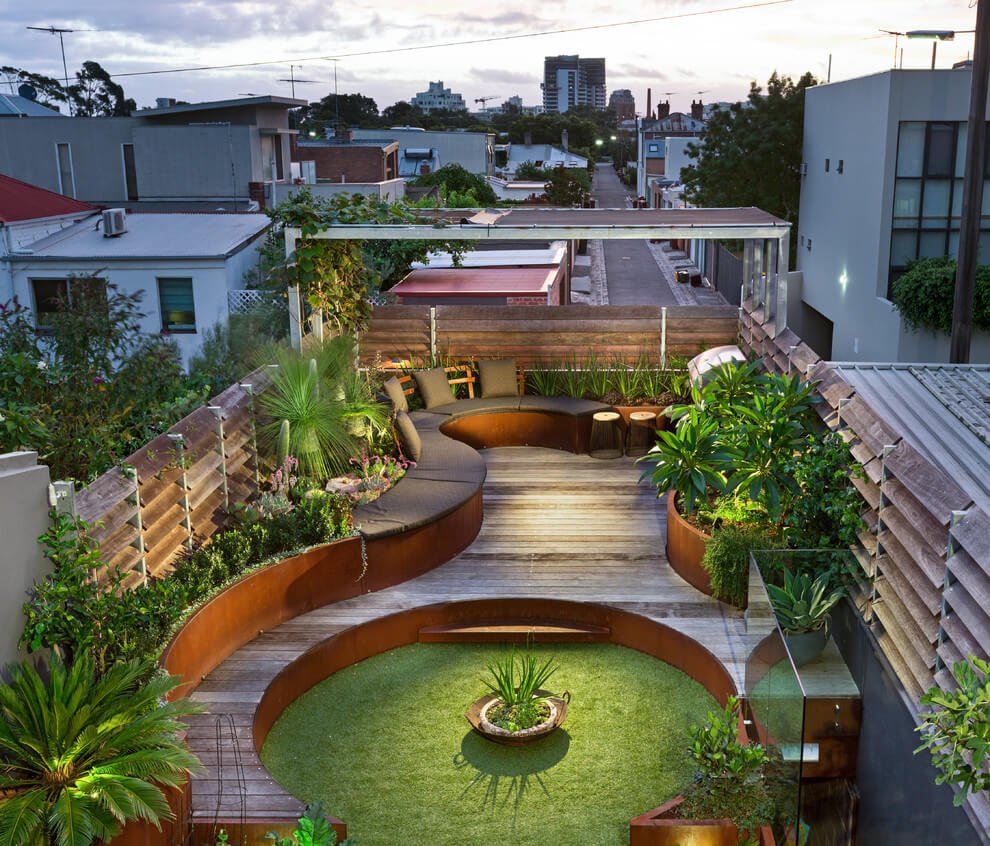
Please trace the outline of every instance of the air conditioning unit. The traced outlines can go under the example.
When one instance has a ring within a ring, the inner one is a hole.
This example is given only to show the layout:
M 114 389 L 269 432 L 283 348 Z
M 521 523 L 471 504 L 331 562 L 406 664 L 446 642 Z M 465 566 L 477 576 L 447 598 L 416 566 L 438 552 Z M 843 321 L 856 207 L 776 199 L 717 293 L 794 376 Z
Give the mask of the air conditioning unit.
M 104 237 L 115 237 L 120 235 L 127 231 L 126 216 L 126 210 L 121 208 L 103 210 L 102 217 L 103 233 Z
M 806 162 L 802 162 L 799 167 L 799 172 L 801 176 L 806 175 L 808 170 Z

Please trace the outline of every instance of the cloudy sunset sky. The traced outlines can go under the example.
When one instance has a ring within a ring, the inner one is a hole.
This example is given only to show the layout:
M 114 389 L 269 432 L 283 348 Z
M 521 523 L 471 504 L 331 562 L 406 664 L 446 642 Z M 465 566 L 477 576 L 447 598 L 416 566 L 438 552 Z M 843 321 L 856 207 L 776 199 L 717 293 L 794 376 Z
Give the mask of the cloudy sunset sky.
M 249 67 L 116 77 L 140 106 L 153 105 L 155 97 L 168 96 L 190 101 L 221 99 L 249 93 L 289 95 L 289 63 L 296 63 L 295 77 L 315 81 L 296 85 L 296 96 L 314 100 L 332 91 L 333 62 L 313 57 L 338 56 L 339 92 L 366 94 L 382 108 L 426 88 L 427 81 L 441 79 L 469 101 L 488 95 L 498 102 L 518 93 L 527 104 L 540 102 L 543 56 L 565 53 L 606 57 L 607 89 L 632 88 L 640 112 L 644 111 L 646 87 L 652 86 L 654 102 L 667 91 L 673 110 L 685 110 L 700 90 L 703 101 L 744 99 L 751 80 L 765 81 L 773 69 L 795 77 L 808 70 L 824 80 L 831 52 L 833 81 L 888 69 L 894 61 L 894 38 L 878 30 L 973 29 L 976 10 L 967 0 L 792 0 L 754 7 L 752 0 L 651 0 L 635 4 L 546 0 L 539 4 L 510 0 L 497 4 L 466 4 L 459 0 L 378 0 L 372 3 L 289 0 L 279 3 L 244 0 L 92 0 L 87 3 L 46 0 L 14 4 L 0 24 L 0 63 L 62 77 L 58 38 L 24 28 L 51 25 L 78 30 L 64 36 L 69 75 L 87 59 L 97 60 L 112 74 L 263 62 Z M 938 45 L 938 67 L 946 67 L 972 53 L 973 35 L 960 33 L 954 42 Z M 405 48 L 620 23 L 636 19 L 638 23 L 499 41 L 409 51 Z M 904 67 L 929 67 L 931 42 L 901 40 Z

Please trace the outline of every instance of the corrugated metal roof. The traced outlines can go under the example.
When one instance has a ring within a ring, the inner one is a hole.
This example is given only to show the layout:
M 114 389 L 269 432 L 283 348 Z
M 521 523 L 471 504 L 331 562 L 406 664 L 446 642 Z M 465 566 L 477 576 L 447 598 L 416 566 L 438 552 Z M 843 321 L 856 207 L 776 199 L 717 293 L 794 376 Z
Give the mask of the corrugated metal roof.
M 67 117 L 59 111 L 45 106 L 23 96 L 8 94 L 0 94 L 0 116 L 35 117 Z
M 558 266 L 539 266 L 541 267 L 500 268 L 424 269 L 412 271 L 390 290 L 392 294 L 413 296 L 492 296 L 537 295 L 545 292 L 551 285 L 558 271 Z
M 8 223 L 96 211 L 94 206 L 5 175 L 0 174 L 0 222 Z
M 94 216 L 83 222 L 29 246 L 30 255 L 27 260 L 169 258 L 209 258 L 226 257 L 266 229 L 271 222 L 265 214 L 189 213 L 167 214 L 135 214 L 127 214 L 127 231 L 120 236 L 108 238 L 103 235 L 99 216 Z
M 912 446 L 949 476 L 984 510 L 990 509 L 990 365 L 890 364 L 839 363 L 828 363 L 883 420 Z
M 563 261 L 566 248 L 563 242 L 556 242 L 544 249 L 532 249 L 474 250 L 464 253 L 461 258 L 460 267 L 502 267 L 533 266 L 559 264 Z M 451 253 L 430 253 L 429 262 L 415 262 L 411 265 L 412 269 L 441 268 L 456 268 Z

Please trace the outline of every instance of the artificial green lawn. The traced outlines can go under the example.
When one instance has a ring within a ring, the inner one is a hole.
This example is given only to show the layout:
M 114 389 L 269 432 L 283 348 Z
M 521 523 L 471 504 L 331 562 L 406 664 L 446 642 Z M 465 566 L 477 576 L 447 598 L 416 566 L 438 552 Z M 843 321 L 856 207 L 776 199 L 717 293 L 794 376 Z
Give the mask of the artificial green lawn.
M 265 766 L 287 790 L 306 801 L 322 800 L 327 812 L 346 821 L 361 846 L 468 846 L 472 844 L 512 844 L 516 846 L 609 846 L 628 843 L 628 820 L 666 801 L 690 783 L 695 771 L 686 751 L 690 723 L 702 722 L 716 703 L 703 687 L 672 667 L 636 651 L 611 645 L 561 645 L 533 647 L 538 656 L 557 655 L 561 668 L 547 686 L 573 694 L 568 718 L 560 730 L 526 748 L 501 747 L 472 732 L 463 714 L 474 699 L 486 692 L 481 680 L 487 662 L 508 652 L 508 647 L 460 644 L 416 644 L 379 655 L 336 673 L 292 704 L 273 728 L 261 753 Z

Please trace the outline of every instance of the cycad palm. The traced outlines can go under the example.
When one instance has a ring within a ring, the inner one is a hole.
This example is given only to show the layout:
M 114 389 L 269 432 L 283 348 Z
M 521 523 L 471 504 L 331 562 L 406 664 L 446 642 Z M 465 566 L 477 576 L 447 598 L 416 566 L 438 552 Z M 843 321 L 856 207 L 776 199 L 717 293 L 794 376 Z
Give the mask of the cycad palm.
M 164 697 L 177 685 L 176 677 L 157 676 L 145 683 L 149 665 L 138 660 L 114 665 L 98 679 L 90 657 L 78 657 L 69 668 L 55 655 L 48 663 L 47 680 L 28 661 L 13 667 L 11 683 L 0 686 L 0 797 L 0 841 L 7 846 L 86 846 L 97 839 L 110 840 L 128 820 L 142 819 L 158 825 L 172 816 L 161 788 L 181 786 L 191 772 L 201 771 L 200 763 L 176 736 L 185 727 L 177 718 L 199 710 L 191 702 L 179 701 L 163 704 Z

